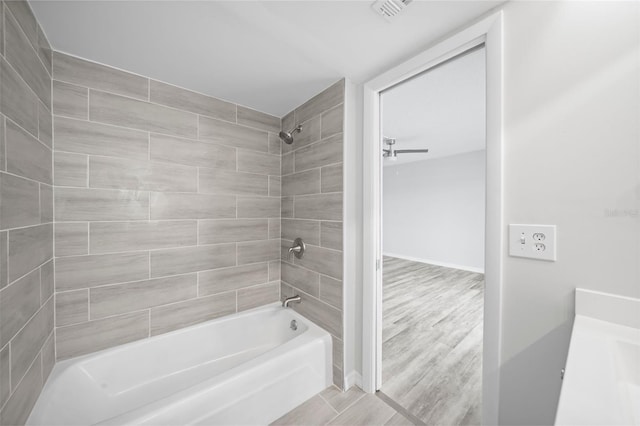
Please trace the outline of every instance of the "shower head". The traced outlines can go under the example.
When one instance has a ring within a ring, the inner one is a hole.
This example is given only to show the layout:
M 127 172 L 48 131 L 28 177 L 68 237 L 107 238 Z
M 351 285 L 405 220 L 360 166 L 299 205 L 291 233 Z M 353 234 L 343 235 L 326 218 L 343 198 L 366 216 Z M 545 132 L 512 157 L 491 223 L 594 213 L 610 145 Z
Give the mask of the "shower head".
M 297 132 L 300 132 L 302 127 L 303 126 L 299 125 L 295 127 L 295 128 L 288 132 L 282 131 L 279 134 L 279 136 L 282 140 L 284 142 L 287 144 L 292 144 L 293 142 L 293 134 Z

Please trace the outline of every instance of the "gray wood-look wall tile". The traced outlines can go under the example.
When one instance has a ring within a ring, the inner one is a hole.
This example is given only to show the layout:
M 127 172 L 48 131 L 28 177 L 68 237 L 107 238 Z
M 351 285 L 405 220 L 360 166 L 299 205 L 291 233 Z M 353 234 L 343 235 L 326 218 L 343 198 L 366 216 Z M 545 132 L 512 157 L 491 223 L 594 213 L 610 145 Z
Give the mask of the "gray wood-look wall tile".
M 295 197 L 294 204 L 295 218 L 301 218 L 323 220 L 342 220 L 342 216 L 343 212 L 342 208 L 343 196 L 341 193 L 330 193 L 332 194 L 312 195 L 301 196 Z
M 9 283 L 46 262 L 53 257 L 53 224 L 44 224 L 30 227 L 10 230 L 8 234 L 8 257 Z
M 286 131 L 288 131 L 296 127 L 295 115 L 295 111 L 291 111 L 282 118 L 281 123 L 281 128 Z
M 35 270 L 4 289 L 0 293 L 0 347 L 2 347 L 24 326 L 31 316 L 37 312 L 40 307 L 40 278 L 39 271 Z
M 300 259 L 295 259 L 294 263 L 317 272 L 331 276 L 338 279 L 342 279 L 343 269 L 343 265 L 342 261 L 343 257 L 342 252 L 315 246 L 307 245 L 305 255 Z
M 318 115 L 327 110 L 344 102 L 344 79 L 342 79 L 309 100 L 295 110 L 295 117 L 298 122 L 304 122 L 310 118 Z
M 300 132 L 293 134 L 294 141 L 291 145 L 283 144 L 283 149 L 286 153 L 300 148 L 320 140 L 321 132 L 321 120 L 320 115 L 304 122 L 298 121 L 302 126 Z
M 287 262 L 282 262 L 281 269 L 282 281 L 307 293 L 315 297 L 319 297 L 320 278 L 318 273 Z
M 238 265 L 275 260 L 280 259 L 280 239 L 276 240 L 267 240 L 257 241 L 241 242 L 237 243 L 237 261 Z
M 38 124 L 39 132 L 38 136 L 39 140 L 51 149 L 53 149 L 53 132 L 52 123 L 53 119 L 50 111 L 42 102 L 38 102 Z
M 10 374 L 10 364 L 9 345 L 7 345 L 2 349 L 0 351 L 0 407 L 2 407 L 8 399 L 10 395 L 11 391 Z M 0 10 L 0 18 L 2 13 Z
M 54 185 L 59 186 L 87 187 L 88 181 L 88 156 L 83 154 L 77 154 L 62 152 L 54 152 Z
M 15 391 L 15 386 L 22 378 L 28 370 L 32 362 L 39 354 L 42 347 L 53 330 L 54 322 L 54 302 L 51 298 L 27 323 L 15 336 L 11 342 L 11 366 L 12 386 Z
M 243 172 L 270 175 L 280 175 L 280 156 L 276 155 L 244 150 L 238 150 L 238 171 Z
M 241 106 L 237 106 L 237 123 L 250 127 L 263 130 L 274 133 L 278 133 L 281 128 L 281 122 L 280 118 Z
M 88 90 L 87 88 L 55 80 L 53 82 L 53 104 L 52 108 L 53 114 L 74 118 L 88 120 Z
M 88 254 L 88 223 L 80 222 L 66 223 L 62 222 L 58 222 L 54 224 L 55 232 L 54 240 L 55 250 L 55 254 L 57 257 L 66 256 L 81 255 Z
M 55 221 L 78 221 L 139 220 L 148 219 L 149 211 L 149 193 L 137 191 L 97 189 L 67 188 L 59 187 L 54 190 L 55 208 Z
M 140 131 L 62 117 L 55 117 L 54 121 L 55 141 L 55 150 L 85 154 L 113 156 L 123 158 L 147 160 L 148 156 L 149 146 L 147 133 Z
M 56 333 L 52 332 L 44 344 L 42 348 L 41 354 L 42 360 L 42 374 L 43 384 L 46 382 L 55 364 L 55 334 Z
M 333 364 L 341 368 L 343 364 L 343 341 L 334 336 L 330 336 L 332 337 L 332 360 Z M 333 404 L 329 399 L 328 401 L 333 407 Z
M 268 132 L 254 129 L 220 120 L 212 119 L 207 117 L 199 116 L 199 139 L 205 141 L 217 142 L 222 144 L 239 148 L 263 152 L 268 152 Z
M 277 239 L 281 238 L 281 219 L 279 218 L 270 218 L 272 219 L 268 219 L 268 238 L 271 239 Z
M 151 220 L 174 219 L 182 219 L 186 218 L 195 219 L 211 219 L 236 218 L 236 196 L 201 194 L 175 193 L 159 193 L 155 192 L 151 194 L 150 208 L 151 208 Z
M 5 117 L 0 114 L 0 171 L 5 171 L 6 169 L 5 143 Z M 4 9 L 0 7 L 0 11 Z M 1 20 L 1 14 L 0 17 Z
M 206 193 L 228 195 L 259 195 L 268 196 L 268 176 L 259 174 L 237 172 L 233 171 L 215 169 L 203 168 L 199 170 L 199 192 Z
M 54 294 L 55 290 L 54 262 L 53 259 L 48 261 L 48 262 L 41 266 L 40 270 L 41 294 L 41 303 L 43 304 Z
M 151 335 L 157 335 L 213 319 L 221 316 L 228 315 L 236 311 L 236 292 L 235 291 L 199 298 L 151 309 Z
M 339 338 L 342 338 L 342 313 L 338 310 L 327 304 L 305 293 L 301 293 L 302 301 L 301 303 L 292 305 L 295 310 L 301 314 L 326 330 L 333 335 Z
M 55 259 L 56 279 L 56 290 L 61 291 L 92 287 L 101 285 L 119 283 L 141 280 L 149 278 L 149 254 L 144 253 L 125 253 L 63 257 Z
M 4 6 L 0 8 L 0 55 L 4 56 Z M 3 404 L 5 402 L 1 399 L 0 398 L 0 408 Z
M 274 197 L 280 197 L 282 193 L 281 189 L 282 187 L 281 178 L 276 176 L 269 176 L 269 196 Z
M 203 220 L 199 222 L 198 237 L 199 244 L 213 244 L 235 242 L 245 241 L 264 240 L 269 239 L 268 228 L 268 219 L 223 219 L 221 220 Z
M 343 163 L 333 165 L 324 167 L 321 170 L 321 189 L 323 193 L 342 192 L 343 190 Z
M 281 279 L 281 261 L 279 260 L 277 261 L 272 261 L 268 263 L 268 281 L 277 281 Z
M 21 425 L 25 424 L 38 397 L 42 388 L 42 375 L 41 362 L 38 357 L 32 364 L 25 376 L 0 412 L 0 424 L 5 425 Z
M 37 38 L 35 43 L 30 42 L 21 30 L 18 24 L 10 12 L 5 17 L 4 27 L 5 35 L 5 57 L 6 59 L 41 100 L 46 105 L 50 108 L 51 102 L 51 79 L 49 74 L 33 47 L 37 45 Z
M 294 162 L 295 154 L 297 154 L 292 152 L 287 154 L 283 154 L 281 159 L 282 163 L 281 168 L 281 175 L 284 176 L 288 174 L 290 174 L 294 172 Z
M 309 194 L 315 194 L 320 192 L 320 178 L 321 180 L 320 169 L 313 169 L 288 175 L 282 177 L 282 193 L 286 196 L 291 196 Z
M 343 132 L 343 119 L 344 115 L 343 104 L 341 104 L 329 110 L 324 112 L 321 117 L 322 124 L 321 127 L 321 137 L 325 138 L 332 135 Z
M 52 155 L 51 150 L 11 121 L 12 120 L 6 120 L 6 167 L 8 172 L 34 180 L 52 185 Z
M 200 296 L 204 296 L 227 292 L 254 285 L 266 283 L 270 280 L 268 263 L 256 263 L 252 264 L 239 266 L 199 272 L 198 275 L 198 290 Z
M 91 222 L 90 227 L 90 252 L 93 254 L 144 250 L 170 248 L 197 245 L 197 220 L 183 220 L 181 221 L 121 222 Z
M 149 313 L 145 311 L 126 314 L 59 328 L 56 329 L 57 355 L 57 360 L 62 360 L 138 340 L 148 337 L 149 333 Z
M 13 15 L 26 35 L 31 44 L 35 46 L 37 42 L 38 23 L 27 1 L 23 0 L 8 0 L 4 2 L 9 10 Z
M 39 184 L 35 182 L 10 175 L 0 173 L 0 197 L 3 201 L 0 204 L 0 229 L 28 226 L 40 223 L 39 206 Z
M 279 283 L 271 283 L 245 288 L 238 290 L 237 299 L 238 311 L 248 310 L 266 304 L 279 301 L 280 294 Z
M 150 80 L 150 101 L 179 109 L 211 117 L 234 122 L 236 121 L 236 105 L 216 98 L 154 80 Z
M 94 188 L 129 189 L 137 190 L 183 192 L 197 192 L 197 168 L 163 163 L 131 160 L 109 157 L 91 157 L 89 159 L 89 187 Z
M 0 90 L 0 112 L 11 119 L 34 136 L 38 136 L 38 102 L 37 98 L 26 84 L 4 59 L 0 58 Z
M 150 138 L 151 142 L 150 153 L 151 160 L 161 161 L 186 165 L 236 171 L 236 149 L 231 147 L 207 142 L 201 142 L 193 140 L 177 138 L 163 135 L 151 134 Z
M 269 133 L 268 140 L 268 153 L 280 156 L 282 153 L 282 142 L 278 135 L 274 133 Z
M 186 275 L 153 279 L 129 283 L 105 286 L 90 289 L 90 314 L 92 320 L 100 318 L 149 308 L 192 299 L 197 296 L 197 276 L 195 273 Z
M 280 205 L 281 201 L 280 198 L 272 197 L 245 197 L 239 196 L 237 200 L 237 218 L 273 218 L 280 217 Z
M 281 199 L 281 217 L 284 218 L 293 218 L 294 214 L 294 197 L 289 197 L 283 196 Z
M 53 77 L 54 79 L 94 89 L 98 89 L 139 99 L 147 100 L 149 88 L 149 80 L 144 77 L 122 71 L 114 68 L 71 56 L 58 52 L 53 52 Z
M 341 162 L 343 158 L 343 135 L 339 134 L 327 138 L 308 146 L 304 147 L 292 154 L 295 155 L 295 171 L 301 171 L 324 166 Z
M 322 301 L 326 302 L 339 309 L 342 310 L 343 289 L 342 284 L 342 280 L 337 280 L 327 276 L 321 274 L 320 281 L 320 292 L 319 297 Z
M 330 248 L 336 250 L 343 250 L 343 227 L 342 222 L 328 222 L 324 221 L 321 222 L 320 235 L 320 246 Z
M 55 323 L 56 327 L 71 325 L 88 321 L 89 319 L 89 289 L 81 289 L 72 291 L 58 292 L 55 295 Z
M 5 287 L 8 283 L 8 232 L 3 230 L 0 234 L 0 290 Z
M 53 186 L 42 183 L 40 185 L 40 219 L 41 223 L 46 223 L 53 222 Z
M 191 138 L 195 138 L 197 134 L 197 115 L 151 103 L 100 91 L 90 90 L 89 110 L 90 118 L 93 121 L 136 129 Z
M 44 65 L 49 75 L 52 75 L 52 50 L 50 44 L 42 30 L 42 28 L 38 26 L 37 45 L 37 52 L 40 59 Z
M 3 230 L 0 234 L 0 290 L 5 287 L 8 283 L 8 232 Z
M 281 234 L 282 238 L 292 241 L 299 237 L 307 244 L 316 245 L 320 245 L 320 222 L 316 221 L 296 219 L 282 219 L 282 230 Z
M 174 249 L 159 250 L 151 252 L 151 277 L 159 277 L 219 268 L 237 265 L 236 264 L 235 244 L 218 244 L 216 245 L 207 245 Z

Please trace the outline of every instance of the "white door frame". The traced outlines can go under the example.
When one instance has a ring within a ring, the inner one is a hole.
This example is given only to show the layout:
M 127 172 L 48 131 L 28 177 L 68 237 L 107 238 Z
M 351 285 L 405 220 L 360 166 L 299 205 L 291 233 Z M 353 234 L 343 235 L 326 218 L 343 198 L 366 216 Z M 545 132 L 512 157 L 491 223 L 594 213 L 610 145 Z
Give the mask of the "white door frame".
M 484 43 L 486 48 L 486 192 L 485 281 L 483 349 L 483 405 L 482 414 L 483 424 L 498 424 L 499 376 L 501 345 L 502 268 L 503 248 L 503 146 L 502 135 L 503 107 L 502 10 L 491 14 L 407 61 L 371 80 L 364 85 L 363 148 L 363 362 L 363 389 L 369 393 L 377 391 L 381 383 L 382 340 L 381 209 L 381 175 L 380 92 L 435 66 L 473 47 Z

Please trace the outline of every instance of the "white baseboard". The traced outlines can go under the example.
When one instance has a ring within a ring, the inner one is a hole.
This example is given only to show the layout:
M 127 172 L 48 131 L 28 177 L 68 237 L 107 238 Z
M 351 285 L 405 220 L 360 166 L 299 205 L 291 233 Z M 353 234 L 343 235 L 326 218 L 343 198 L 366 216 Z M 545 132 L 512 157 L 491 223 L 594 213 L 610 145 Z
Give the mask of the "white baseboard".
M 346 390 L 350 389 L 354 385 L 359 387 L 362 388 L 362 377 L 360 373 L 354 370 L 347 374 L 345 378 L 344 388 Z
M 383 256 L 387 256 L 428 264 L 445 267 L 463 270 L 471 272 L 480 273 L 484 273 L 484 268 L 475 267 L 448 263 L 430 259 L 425 259 L 392 253 L 383 253 Z

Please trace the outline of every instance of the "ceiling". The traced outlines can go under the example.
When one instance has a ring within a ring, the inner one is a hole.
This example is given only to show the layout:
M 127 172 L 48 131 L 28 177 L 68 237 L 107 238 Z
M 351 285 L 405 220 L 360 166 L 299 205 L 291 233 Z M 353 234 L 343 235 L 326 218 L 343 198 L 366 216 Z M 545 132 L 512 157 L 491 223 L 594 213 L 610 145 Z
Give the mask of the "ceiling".
M 382 94 L 382 131 L 384 136 L 396 139 L 395 149 L 430 149 L 427 154 L 398 154 L 397 160 L 384 159 L 383 166 L 389 166 L 411 162 L 444 157 L 485 149 L 485 106 L 486 92 L 485 69 L 485 50 L 482 48 L 463 55 L 410 80 L 392 88 Z
M 278 116 L 282 116 L 340 78 L 345 77 L 361 83 L 423 50 L 431 43 L 503 2 L 499 1 L 414 1 L 391 22 L 387 22 L 371 10 L 372 1 L 81 1 L 31 0 L 30 4 L 55 50 L 117 67 L 263 111 Z

